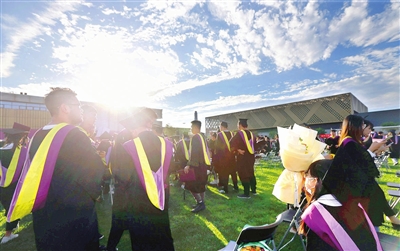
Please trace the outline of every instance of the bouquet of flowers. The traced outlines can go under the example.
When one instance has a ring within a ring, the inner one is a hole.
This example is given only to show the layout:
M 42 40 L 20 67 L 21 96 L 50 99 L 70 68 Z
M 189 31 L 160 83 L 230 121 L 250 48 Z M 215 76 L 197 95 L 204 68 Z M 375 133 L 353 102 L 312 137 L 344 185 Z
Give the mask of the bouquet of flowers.
M 280 156 L 282 160 L 282 163 L 285 169 L 280 176 L 274 187 L 273 195 L 282 201 L 297 206 L 300 200 L 301 190 L 303 186 L 303 172 L 307 170 L 310 164 L 314 161 L 325 158 L 320 154 L 324 151 L 326 144 L 316 139 L 317 131 L 294 124 L 293 128 L 287 128 L 277 127 L 278 131 L 280 144 Z
M 294 124 L 292 129 L 278 127 L 278 131 L 280 143 L 280 154 L 282 161 L 283 165 L 287 170 L 292 171 L 306 171 L 311 163 L 316 160 L 323 158 L 322 153 L 325 148 L 326 144 L 316 139 L 317 131 Z

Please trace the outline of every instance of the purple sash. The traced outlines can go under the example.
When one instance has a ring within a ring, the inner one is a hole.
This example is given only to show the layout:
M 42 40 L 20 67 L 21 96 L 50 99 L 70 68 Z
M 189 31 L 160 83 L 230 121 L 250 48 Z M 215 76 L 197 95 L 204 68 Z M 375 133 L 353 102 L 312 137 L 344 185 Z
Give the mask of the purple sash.
M 15 171 L 11 182 L 9 183 L 11 184 L 15 183 L 19 178 L 25 161 L 27 152 L 27 147 L 21 146 L 17 146 L 20 147 L 21 147 L 20 153 Z M 0 187 L 4 187 L 4 182 L 5 184 L 7 172 L 10 167 L 6 168 L 2 166 L 1 167 L 1 169 L 2 173 L 0 179 Z M 0 163 L 1 164 L 1 160 Z
M 317 201 L 315 201 L 305 210 L 301 217 L 302 219 L 311 230 L 317 234 L 320 238 L 333 247 L 339 250 L 358 250 L 358 248 L 354 242 L 347 233 L 330 213 Z M 363 207 L 359 204 L 358 206 L 361 208 L 368 224 L 371 232 L 376 242 L 376 250 L 382 251 L 382 248 L 380 242 L 374 227 Z
M 141 169 L 141 164 L 139 160 L 138 152 L 134 143 L 133 140 L 129 140 L 129 141 L 123 144 L 124 149 L 128 152 L 130 156 L 131 156 L 136 168 L 137 173 L 142 185 L 143 189 L 146 190 L 146 185 L 144 179 L 143 173 Z M 161 167 L 160 168 L 157 172 L 162 168 L 163 168 L 163 177 L 164 181 L 166 180 L 168 176 L 168 172 L 170 164 L 172 157 L 172 151 L 173 147 L 171 142 L 170 141 L 163 139 L 164 140 L 165 140 L 166 148 L 166 155 L 164 159 L 164 163 L 161 163 Z M 168 187 L 169 183 L 165 182 L 164 187 L 164 189 Z
M 77 127 L 70 125 L 66 125 L 57 132 L 52 140 L 44 165 L 43 173 L 40 182 L 33 207 L 32 212 L 42 208 L 45 204 L 48 192 L 55 166 L 58 156 L 58 154 L 63 143 L 65 138 L 70 131 Z M 28 170 L 29 170 L 31 165 L 31 161 L 28 153 L 26 156 L 26 158 L 22 172 L 17 184 L 10 206 L 10 209 L 8 213 L 7 218 L 11 217 L 11 214 L 14 210 L 17 200 L 22 188 L 24 181 L 27 177 Z M 32 142 L 35 136 L 34 136 L 31 142 Z M 35 159 L 36 153 L 34 157 Z

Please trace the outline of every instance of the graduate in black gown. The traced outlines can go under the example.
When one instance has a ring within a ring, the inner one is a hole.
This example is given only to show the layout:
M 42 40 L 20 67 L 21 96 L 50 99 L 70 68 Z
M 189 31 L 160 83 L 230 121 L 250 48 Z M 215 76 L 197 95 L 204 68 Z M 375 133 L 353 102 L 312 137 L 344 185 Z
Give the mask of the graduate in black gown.
M 335 155 L 337 151 L 339 143 L 339 137 L 336 133 L 338 132 L 334 129 L 331 129 L 330 133 L 330 137 L 329 137 L 325 139 L 325 143 L 327 144 L 327 149 L 330 150 L 330 154 Z
M 238 196 L 238 198 L 250 198 L 250 190 L 253 195 L 257 195 L 256 186 L 256 179 L 254 171 L 255 156 L 254 151 L 254 135 L 248 129 L 247 119 L 239 119 L 238 126 L 238 132 L 231 138 L 230 142 L 231 152 L 236 155 L 236 165 L 239 177 L 244 189 L 244 193 Z
M 44 207 L 32 213 L 36 245 L 37 250 L 99 250 L 98 229 L 95 208 L 95 200 L 101 196 L 101 180 L 104 173 L 103 162 L 92 146 L 90 139 L 76 126 L 67 135 L 62 143 L 55 165 Z M 81 114 L 80 103 L 73 91 L 66 88 L 53 88 L 51 92 L 45 96 L 45 104 L 52 117 L 51 122 L 38 131 L 33 138 L 29 153 L 32 160 L 43 140 L 53 127 L 61 123 L 66 123 L 72 125 L 78 125 L 81 121 Z
M 223 193 L 228 193 L 229 189 L 228 188 L 229 175 L 231 175 L 234 188 L 236 192 L 238 189 L 237 182 L 237 178 L 235 158 L 234 154 L 230 150 L 230 145 L 229 140 L 232 138 L 233 134 L 232 132 L 228 130 L 228 126 L 227 122 L 221 122 L 220 127 L 220 131 L 217 135 L 215 146 L 215 153 L 213 156 L 213 162 L 216 169 L 219 170 L 219 182 L 223 188 L 218 192 Z
M 207 171 L 211 165 L 210 158 L 208 154 L 208 149 L 206 140 L 204 135 L 200 132 L 201 126 L 201 121 L 193 120 L 191 123 L 191 130 L 193 134 L 190 142 L 189 149 L 189 159 L 184 169 L 185 174 L 189 172 L 189 169 L 193 169 L 195 174 L 195 180 L 191 181 L 187 181 L 184 188 L 190 191 L 196 202 L 196 204 L 191 212 L 197 213 L 206 209 L 205 200 L 205 193 L 207 181 Z
M 2 167 L 8 173 L 0 173 L 0 175 L 12 175 L 13 179 L 8 182 L 4 182 L 4 184 L 0 184 L 0 201 L 5 210 L 5 217 L 7 215 L 13 195 L 15 190 L 18 179 L 21 173 L 22 167 L 22 163 L 17 163 L 19 162 L 23 162 L 25 156 L 19 156 L 18 160 L 15 164 L 21 168 L 15 167 L 15 173 L 10 173 L 8 172 L 11 167 L 10 165 L 17 149 L 20 150 L 20 155 L 24 153 L 26 154 L 26 149 L 21 149 L 27 147 L 24 142 L 29 132 L 30 128 L 18 123 L 14 123 L 13 128 L 9 129 L 4 129 L 2 130 L 6 137 L 5 144 L 0 149 L 0 159 Z M 19 220 L 16 220 L 12 222 L 6 222 L 6 232 L 1 241 L 1 244 L 6 243 L 11 240 L 18 237 L 18 234 L 14 234 L 13 231 L 18 226 Z M 6 177 L 1 177 L 3 181 Z M 8 177 L 9 179 L 12 177 Z
M 132 250 L 174 250 L 173 240 L 170 228 L 168 208 L 169 204 L 169 193 L 168 170 L 173 161 L 172 142 L 156 135 L 151 129 L 153 123 L 157 117 L 154 111 L 148 108 L 141 108 L 129 118 L 120 123 L 132 133 L 133 139 L 127 141 L 117 148 L 115 154 L 116 158 L 111 160 L 111 166 L 113 175 L 116 183 L 114 197 L 112 225 L 107 245 L 107 250 L 115 250 L 124 230 L 128 230 L 130 235 Z M 149 193 L 154 188 L 158 189 L 155 194 L 163 195 L 154 202 Z M 152 180 L 157 187 L 151 187 Z M 153 175 L 159 177 L 154 180 Z
M 381 246 L 373 225 L 369 220 L 364 210 L 358 206 L 352 207 L 347 207 L 341 204 L 333 195 L 328 193 L 322 186 L 322 181 L 332 161 L 329 159 L 314 161 L 305 173 L 305 182 L 304 191 L 308 202 L 304 209 L 301 217 L 303 220 L 299 229 L 300 233 L 307 237 L 307 250 L 381 250 Z M 341 216 L 345 215 L 356 215 L 360 220 L 355 224 L 351 222 L 352 218 L 348 217 L 346 220 Z
M 366 126 L 362 117 L 354 115 L 348 115 L 343 121 L 340 139 L 340 145 L 324 180 L 323 184 L 329 193 L 333 194 L 344 207 L 353 208 L 357 208 L 359 202 L 368 214 L 374 226 L 379 227 L 384 221 L 383 215 L 386 214 L 390 219 L 393 224 L 399 224 L 400 220 L 394 217 L 394 212 L 388 206 L 384 193 L 375 179 L 379 176 L 379 172 L 375 165 L 373 158 L 375 152 L 384 147 L 385 142 L 373 142 L 369 149 L 365 149 L 361 141 L 362 133 Z M 362 220 L 358 215 L 344 214 L 342 217 L 348 222 L 352 222 L 352 227 L 356 228 L 358 223 Z

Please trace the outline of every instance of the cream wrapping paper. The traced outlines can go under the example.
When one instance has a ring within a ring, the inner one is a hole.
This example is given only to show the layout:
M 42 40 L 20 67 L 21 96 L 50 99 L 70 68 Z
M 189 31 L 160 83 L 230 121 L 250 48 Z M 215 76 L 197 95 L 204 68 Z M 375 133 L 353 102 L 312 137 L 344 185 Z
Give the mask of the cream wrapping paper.
M 280 146 L 280 156 L 282 160 L 282 163 L 285 169 L 280 176 L 274 186 L 272 194 L 283 202 L 297 206 L 300 201 L 300 198 L 303 185 L 303 177 L 304 173 L 308 168 L 311 163 L 319 159 L 324 159 L 323 155 L 321 154 L 325 148 L 326 144 L 316 139 L 317 131 L 294 124 L 293 128 L 287 128 L 277 127 L 278 131 Z

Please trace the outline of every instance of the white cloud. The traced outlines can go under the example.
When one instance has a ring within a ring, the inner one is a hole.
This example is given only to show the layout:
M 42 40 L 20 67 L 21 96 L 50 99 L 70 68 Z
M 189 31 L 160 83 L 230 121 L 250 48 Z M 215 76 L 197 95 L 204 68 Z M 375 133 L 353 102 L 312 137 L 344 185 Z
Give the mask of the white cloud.
M 29 18 L 27 22 L 15 25 L 11 34 L 6 34 L 10 42 L 5 46 L 3 46 L 4 50 L 2 53 L 2 57 L 3 61 L 1 65 L 1 70 L 3 78 L 9 77 L 12 73 L 12 68 L 15 66 L 13 62 L 16 56 L 20 49 L 25 43 L 29 42 L 38 36 L 43 34 L 47 31 L 46 26 L 53 26 L 60 17 L 66 12 L 75 10 L 79 3 L 67 2 L 69 3 L 53 2 L 49 3 L 43 12 L 39 14 L 33 13 L 34 18 Z M 7 16 L 5 21 L 15 20 Z

